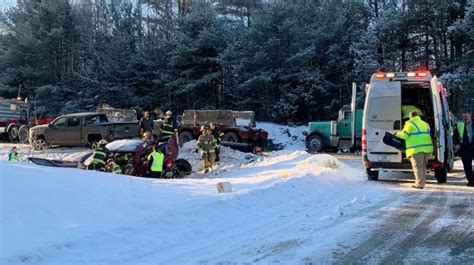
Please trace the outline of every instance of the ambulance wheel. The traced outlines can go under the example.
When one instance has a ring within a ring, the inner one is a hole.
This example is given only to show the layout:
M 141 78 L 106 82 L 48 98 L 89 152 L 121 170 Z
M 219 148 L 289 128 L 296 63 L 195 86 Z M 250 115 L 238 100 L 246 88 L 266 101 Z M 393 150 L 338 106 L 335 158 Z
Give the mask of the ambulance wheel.
M 447 181 L 447 169 L 446 167 L 442 167 L 442 168 L 435 169 L 435 176 L 439 184 L 448 182 Z
M 322 139 L 320 135 L 314 134 L 315 135 L 310 135 L 306 140 L 306 147 L 309 153 L 313 154 L 322 152 L 324 149 L 324 144 Z
M 367 176 L 369 181 L 374 181 L 378 180 L 379 176 L 379 171 L 369 170 L 371 169 L 367 168 L 366 171 Z

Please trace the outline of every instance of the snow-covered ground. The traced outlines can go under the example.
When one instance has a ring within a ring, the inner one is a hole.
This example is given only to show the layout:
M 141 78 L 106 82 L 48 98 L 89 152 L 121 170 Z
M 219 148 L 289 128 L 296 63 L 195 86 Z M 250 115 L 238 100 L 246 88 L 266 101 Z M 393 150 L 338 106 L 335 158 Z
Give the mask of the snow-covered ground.
M 367 182 L 361 161 L 354 157 L 345 157 L 341 160 L 331 155 L 309 155 L 304 151 L 304 127 L 288 127 L 272 124 L 260 123 L 269 133 L 274 142 L 280 144 L 285 149 L 259 155 L 244 153 L 223 147 L 220 164 L 209 174 L 200 173 L 201 163 L 198 155 L 193 152 L 194 142 L 187 143 L 180 151 L 180 156 L 191 162 L 195 173 L 185 179 L 159 180 L 64 168 L 41 167 L 27 162 L 9 163 L 3 159 L 13 144 L 0 144 L 0 264 L 236 264 L 257 263 L 302 264 L 339 262 L 345 264 L 358 260 L 398 262 L 397 255 L 416 257 L 428 262 L 432 260 L 420 251 L 408 248 L 412 232 L 404 232 L 405 223 L 413 223 L 413 230 L 419 224 L 427 223 L 424 234 L 411 239 L 425 242 L 425 236 L 460 225 L 467 231 L 474 229 L 474 221 L 465 219 L 473 212 L 468 208 L 452 212 L 472 200 L 474 192 L 452 190 L 451 186 L 437 186 L 431 176 L 427 189 L 421 192 L 407 189 L 411 184 L 411 175 L 404 173 L 391 174 L 383 173 L 380 182 Z M 27 145 L 19 145 L 22 158 L 33 156 L 54 159 L 70 159 L 88 148 L 57 148 L 31 153 Z M 441 261 L 471 261 L 459 246 L 448 240 L 442 244 L 460 253 L 454 260 L 447 249 L 436 255 Z M 232 192 L 219 194 L 216 188 L 217 182 L 231 182 Z M 457 190 L 463 188 L 463 177 L 449 178 Z M 400 248 L 407 248 L 402 254 L 390 255 L 394 243 Z M 455 230 L 457 237 L 463 241 L 471 235 Z M 376 247 L 384 251 L 373 252 Z M 460 172 L 459 161 L 455 168 Z M 433 248 L 430 253 L 439 249 Z
M 240 240 L 244 244 L 253 237 L 273 234 L 276 227 L 288 226 L 297 218 L 312 218 L 316 227 L 336 222 L 338 218 L 386 198 L 388 194 L 380 191 L 377 185 L 368 185 L 362 172 L 348 166 L 329 155 L 311 156 L 302 151 L 280 151 L 263 160 L 249 163 L 212 179 L 155 180 L 73 169 L 63 169 L 43 167 L 25 163 L 13 164 L 0 160 L 1 174 L 1 244 L 0 263 L 13 264 L 25 262 L 51 264 L 160 264 L 164 263 L 185 264 L 200 262 L 203 257 L 210 257 L 229 250 L 226 246 Z M 232 183 L 233 193 L 217 194 L 216 185 L 220 180 Z M 293 236 L 282 232 L 281 238 Z

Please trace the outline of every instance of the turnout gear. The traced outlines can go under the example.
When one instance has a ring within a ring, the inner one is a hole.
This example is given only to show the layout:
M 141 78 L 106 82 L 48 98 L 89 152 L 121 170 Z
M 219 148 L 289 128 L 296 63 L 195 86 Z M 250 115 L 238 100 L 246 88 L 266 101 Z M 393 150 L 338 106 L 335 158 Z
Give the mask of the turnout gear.
M 215 162 L 220 162 L 220 145 L 222 138 L 224 135 L 224 133 L 220 132 L 217 128 L 211 125 L 211 128 L 214 127 L 212 130 L 211 134 L 212 134 L 216 141 L 215 154 Z
M 422 120 L 419 116 L 415 116 L 405 123 L 403 130 L 397 133 L 396 136 L 405 140 L 406 148 L 406 156 L 410 157 L 418 153 L 424 153 L 431 154 L 433 151 L 433 145 L 432 140 L 430 134 L 430 128 L 428 124 Z
M 160 128 L 160 133 L 163 135 L 171 135 L 175 134 L 178 130 L 178 127 L 176 123 L 173 119 L 169 118 L 170 119 L 165 119 Z
M 106 166 L 105 165 L 105 170 L 106 172 L 110 172 L 116 174 L 122 174 L 122 170 L 120 166 L 116 163 L 114 162 L 116 161 L 110 160 Z
M 205 131 L 204 134 L 200 135 L 196 144 L 196 148 L 200 150 L 201 152 L 202 157 L 204 165 L 204 172 L 206 173 L 214 166 L 215 158 L 215 151 L 217 144 L 217 142 L 213 136 Z
M 148 157 L 150 172 L 149 176 L 155 178 L 156 178 L 160 177 L 163 170 L 164 154 L 161 152 L 154 150 Z
M 98 170 L 102 170 L 105 167 L 107 158 L 110 156 L 110 151 L 106 148 L 103 146 L 101 145 L 97 147 L 93 150 L 91 165 L 90 163 L 91 168 L 90 169 Z M 106 140 L 102 140 L 100 141 L 104 141 Z

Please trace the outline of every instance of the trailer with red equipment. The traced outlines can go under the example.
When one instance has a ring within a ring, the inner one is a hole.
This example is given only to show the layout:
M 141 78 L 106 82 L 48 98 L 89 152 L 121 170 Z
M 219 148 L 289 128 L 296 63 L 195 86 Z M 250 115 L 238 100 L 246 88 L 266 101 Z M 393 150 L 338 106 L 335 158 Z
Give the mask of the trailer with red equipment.
M 266 148 L 268 136 L 267 132 L 261 129 L 256 128 L 255 115 L 253 111 L 212 110 L 185 110 L 181 119 L 182 126 L 179 132 L 179 140 L 180 144 L 193 140 L 198 138 L 201 133 L 201 126 L 208 124 L 211 122 L 223 133 L 222 141 L 222 145 L 246 152 L 252 152 L 261 150 Z

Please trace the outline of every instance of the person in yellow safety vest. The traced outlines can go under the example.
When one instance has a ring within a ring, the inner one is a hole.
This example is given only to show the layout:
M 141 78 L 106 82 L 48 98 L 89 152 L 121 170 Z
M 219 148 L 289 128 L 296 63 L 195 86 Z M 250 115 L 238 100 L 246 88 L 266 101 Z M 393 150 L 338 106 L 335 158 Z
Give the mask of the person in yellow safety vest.
M 462 160 L 466 178 L 468 182 L 466 185 L 469 187 L 474 187 L 474 179 L 472 162 L 474 155 L 474 124 L 472 120 L 472 114 L 469 112 L 464 112 L 462 116 L 462 121 L 458 122 L 453 135 L 453 141 L 455 148 L 455 152 L 460 154 Z
M 116 163 L 113 157 L 110 157 L 107 161 L 107 165 L 105 167 L 105 171 L 108 172 L 116 174 L 122 174 L 122 170 L 120 166 Z
M 107 143 L 107 141 L 103 139 L 99 141 L 98 146 L 94 148 L 91 158 L 92 158 L 88 167 L 86 168 L 89 170 L 93 170 L 104 171 L 106 163 L 107 158 L 110 156 L 110 151 L 105 147 Z
M 163 171 L 163 165 L 165 156 L 164 155 L 158 148 L 156 144 L 152 146 L 153 150 L 153 151 L 148 157 L 149 172 L 148 177 L 153 178 L 160 178 Z
M 215 124 L 211 122 L 210 125 L 210 127 L 212 134 L 216 141 L 215 156 L 215 162 L 217 165 L 220 161 L 220 144 L 222 139 L 224 135 L 215 125 Z
M 178 131 L 178 127 L 176 122 L 173 118 L 173 114 L 172 112 L 168 110 L 165 114 L 165 119 L 163 123 L 161 124 L 160 129 L 160 133 L 162 137 L 168 137 L 174 134 Z
M 413 105 L 406 105 L 402 106 L 402 120 L 409 119 L 410 113 L 413 112 L 417 112 L 418 116 L 422 116 L 423 115 L 420 109 Z
M 17 147 L 15 146 L 13 147 L 12 147 L 10 152 L 7 155 L 7 157 L 8 161 L 13 162 L 19 162 L 20 160 L 20 159 L 19 155 L 17 151 Z
M 411 187 L 418 189 L 423 189 L 426 182 L 426 175 L 428 159 L 429 159 L 433 151 L 433 145 L 430 133 L 430 125 L 424 121 L 419 117 L 417 112 L 414 111 L 410 113 L 410 119 L 406 122 L 402 131 L 396 133 L 396 136 L 405 140 L 406 150 L 406 155 L 410 160 L 415 176 L 415 184 Z
M 196 150 L 200 150 L 203 161 L 204 169 L 204 173 L 208 173 L 210 169 L 214 166 L 215 158 L 215 150 L 217 146 L 217 142 L 216 140 L 211 133 L 210 127 L 206 125 L 202 127 L 202 134 L 200 135 L 196 144 Z

